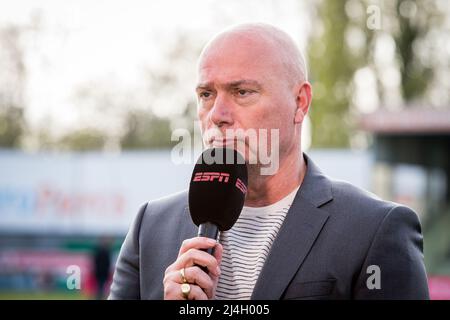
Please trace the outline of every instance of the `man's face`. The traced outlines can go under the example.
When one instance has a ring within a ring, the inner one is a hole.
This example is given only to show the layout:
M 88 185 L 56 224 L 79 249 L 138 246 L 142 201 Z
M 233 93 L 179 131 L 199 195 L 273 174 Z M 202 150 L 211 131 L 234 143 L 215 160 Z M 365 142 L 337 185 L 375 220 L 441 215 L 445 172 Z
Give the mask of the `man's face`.
M 197 87 L 198 113 L 204 142 L 206 147 L 216 147 L 231 146 L 234 141 L 225 140 L 226 131 L 241 129 L 245 131 L 249 129 L 257 129 L 258 137 L 258 144 L 263 143 L 259 129 L 267 129 L 266 149 L 268 154 L 274 148 L 279 148 L 280 156 L 296 142 L 300 136 L 296 136 L 294 118 L 296 110 L 296 96 L 292 86 L 287 79 L 285 68 L 282 66 L 275 50 L 263 42 L 230 36 L 214 43 L 208 48 L 199 64 L 199 79 Z M 279 145 L 270 145 L 271 129 L 279 129 Z M 245 154 L 248 161 L 249 148 L 253 153 L 257 152 L 253 146 L 249 146 L 249 141 L 245 139 Z

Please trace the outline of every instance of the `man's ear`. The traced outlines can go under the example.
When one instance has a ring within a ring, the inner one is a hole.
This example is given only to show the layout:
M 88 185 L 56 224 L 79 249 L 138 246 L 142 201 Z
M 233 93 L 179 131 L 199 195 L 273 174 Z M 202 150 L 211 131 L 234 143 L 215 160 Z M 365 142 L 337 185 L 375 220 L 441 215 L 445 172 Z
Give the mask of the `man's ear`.
M 309 82 L 305 81 L 297 87 L 297 89 L 296 106 L 297 106 L 294 119 L 294 123 L 302 123 L 304 118 L 308 112 L 312 97 L 312 90 L 311 86 Z

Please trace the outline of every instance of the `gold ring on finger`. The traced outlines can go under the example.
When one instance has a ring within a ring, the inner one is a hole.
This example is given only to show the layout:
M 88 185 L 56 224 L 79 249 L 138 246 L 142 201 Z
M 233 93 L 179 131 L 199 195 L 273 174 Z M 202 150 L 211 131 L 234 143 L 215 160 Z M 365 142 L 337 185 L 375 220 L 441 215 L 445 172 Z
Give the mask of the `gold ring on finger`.
M 183 268 L 179 270 L 181 277 L 183 283 L 187 283 L 187 280 L 185 274 L 185 268 Z
M 188 283 L 184 283 L 182 284 L 181 285 L 181 290 L 182 294 L 185 299 L 188 299 L 191 289 L 190 285 Z

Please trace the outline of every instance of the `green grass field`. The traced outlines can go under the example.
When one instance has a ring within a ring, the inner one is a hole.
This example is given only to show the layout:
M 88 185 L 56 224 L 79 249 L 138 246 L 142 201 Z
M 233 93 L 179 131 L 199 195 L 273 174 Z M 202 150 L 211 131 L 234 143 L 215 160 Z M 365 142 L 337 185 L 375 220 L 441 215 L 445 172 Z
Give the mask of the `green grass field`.
M 4 292 L 0 291 L 0 300 L 87 300 L 91 297 L 79 293 L 75 293 L 69 292 L 71 293 L 59 292 L 56 291 L 52 292 Z

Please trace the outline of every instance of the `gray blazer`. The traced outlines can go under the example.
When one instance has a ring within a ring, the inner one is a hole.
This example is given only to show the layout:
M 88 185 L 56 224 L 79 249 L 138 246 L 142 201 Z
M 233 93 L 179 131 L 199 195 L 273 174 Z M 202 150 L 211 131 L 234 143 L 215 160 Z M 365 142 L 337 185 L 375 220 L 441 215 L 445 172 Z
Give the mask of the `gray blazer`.
M 334 181 L 323 175 L 313 161 L 305 155 L 307 173 L 274 243 L 254 288 L 251 299 L 428 299 L 429 295 L 423 257 L 421 227 L 416 213 L 404 206 L 378 199 L 372 195 L 345 182 Z M 131 227 L 121 248 L 113 278 L 109 299 L 163 299 L 163 280 L 165 269 L 176 260 L 179 248 L 183 240 L 197 235 L 197 228 L 190 219 L 186 191 L 146 203 L 141 208 Z

